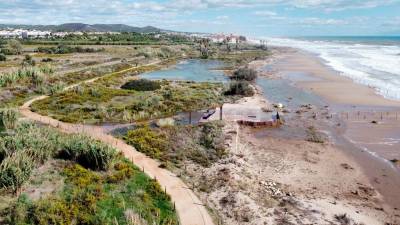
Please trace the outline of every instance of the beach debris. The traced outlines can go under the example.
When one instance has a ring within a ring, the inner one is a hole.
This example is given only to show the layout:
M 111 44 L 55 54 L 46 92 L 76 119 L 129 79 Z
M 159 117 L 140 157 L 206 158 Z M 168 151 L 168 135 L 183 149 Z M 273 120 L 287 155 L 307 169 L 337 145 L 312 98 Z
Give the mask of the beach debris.
M 351 170 L 355 169 L 354 168 L 350 166 L 350 165 L 346 163 L 341 163 L 343 164 L 340 164 L 344 169 L 349 170 L 349 169 Z
M 284 108 L 284 105 L 281 103 L 276 103 L 278 104 L 273 104 L 274 107 L 280 109 Z
M 395 159 L 390 160 L 390 162 L 392 162 L 394 164 L 398 166 L 400 166 L 400 160 L 395 158 Z

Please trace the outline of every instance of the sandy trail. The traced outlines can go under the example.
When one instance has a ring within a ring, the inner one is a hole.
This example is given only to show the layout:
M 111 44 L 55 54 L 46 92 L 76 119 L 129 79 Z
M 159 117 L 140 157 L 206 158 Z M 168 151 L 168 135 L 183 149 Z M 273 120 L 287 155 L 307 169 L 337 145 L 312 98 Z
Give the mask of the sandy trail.
M 167 192 L 171 197 L 176 207 L 180 223 L 184 225 L 214 225 L 213 221 L 203 204 L 186 184 L 174 174 L 167 170 L 160 168 L 158 162 L 137 151 L 134 147 L 126 144 L 121 140 L 114 137 L 103 132 L 102 128 L 98 126 L 77 124 L 65 123 L 54 119 L 50 117 L 41 115 L 31 111 L 30 107 L 33 102 L 50 97 L 45 95 L 42 95 L 29 100 L 20 107 L 20 113 L 25 117 L 34 121 L 42 123 L 56 128 L 65 133 L 79 133 L 87 135 L 95 139 L 111 145 L 124 154 L 126 158 L 131 160 L 136 166 L 143 169 L 145 173 L 149 176 L 157 179 L 161 186 L 165 188 Z M 80 82 L 76 84 L 68 86 L 63 90 L 68 90 L 81 84 L 93 82 L 101 78 L 100 76 L 92 79 Z M 131 68 L 116 73 L 122 73 L 137 68 L 136 66 Z M 160 61 L 156 61 L 142 66 L 147 66 L 160 63 Z

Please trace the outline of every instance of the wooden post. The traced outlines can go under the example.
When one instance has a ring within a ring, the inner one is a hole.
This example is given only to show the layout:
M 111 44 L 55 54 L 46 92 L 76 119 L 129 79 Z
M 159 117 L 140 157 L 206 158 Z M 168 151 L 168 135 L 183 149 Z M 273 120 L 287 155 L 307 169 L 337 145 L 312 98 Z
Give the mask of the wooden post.
M 193 123 L 192 122 L 192 112 L 189 112 L 189 124 Z
M 223 116 L 223 110 L 222 112 L 223 108 L 223 105 L 221 105 L 220 108 L 220 120 L 222 120 Z

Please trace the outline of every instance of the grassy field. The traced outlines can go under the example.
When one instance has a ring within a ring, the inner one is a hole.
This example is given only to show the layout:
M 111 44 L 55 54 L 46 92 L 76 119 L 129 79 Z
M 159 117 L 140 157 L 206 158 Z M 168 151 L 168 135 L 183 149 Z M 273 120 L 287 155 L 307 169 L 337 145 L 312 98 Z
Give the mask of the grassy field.
M 130 162 L 124 159 L 110 147 L 86 137 L 78 135 L 70 135 L 60 134 L 56 130 L 27 123 L 17 124 L 15 129 L 2 134 L 0 138 L 0 224 L 178 224 L 177 216 L 169 197 L 162 189 L 156 181 L 148 177 Z

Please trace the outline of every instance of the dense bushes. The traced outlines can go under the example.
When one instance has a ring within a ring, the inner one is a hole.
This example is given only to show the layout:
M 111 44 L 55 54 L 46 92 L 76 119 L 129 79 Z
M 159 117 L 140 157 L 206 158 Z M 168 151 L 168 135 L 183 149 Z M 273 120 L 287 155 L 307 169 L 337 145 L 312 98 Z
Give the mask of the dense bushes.
M 122 89 L 125 89 L 139 91 L 153 91 L 161 88 L 161 85 L 159 81 L 153 81 L 145 79 L 139 79 L 137 80 L 133 80 L 128 82 L 121 86 Z
M 249 96 L 253 96 L 254 94 L 254 90 L 252 86 L 246 81 L 234 81 L 236 82 L 231 82 L 228 87 L 227 90 L 225 90 L 224 94 L 227 95 L 236 95 Z
M 128 131 L 127 135 L 126 135 L 125 139 L 127 143 L 133 146 L 139 151 L 151 157 L 152 158 L 161 159 L 164 155 L 168 148 L 168 142 L 165 136 L 157 133 L 153 131 L 147 126 L 143 127 Z
M 254 81 L 257 77 L 257 72 L 255 70 L 245 67 L 247 68 L 241 68 L 235 71 L 231 77 L 230 77 L 231 79 L 239 81 L 240 80 L 250 81 Z
M 83 48 L 79 46 L 71 47 L 73 46 L 58 45 L 60 46 L 54 47 L 38 47 L 37 52 L 49 54 L 59 54 L 78 53 L 87 53 L 100 52 L 105 50 L 103 48 L 99 49 L 89 48 Z

